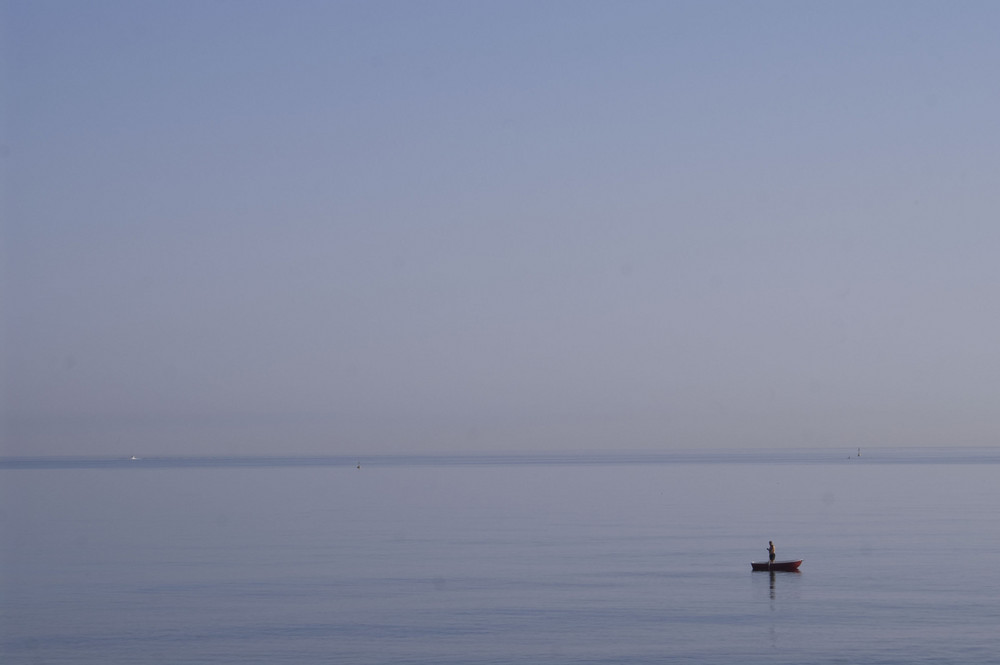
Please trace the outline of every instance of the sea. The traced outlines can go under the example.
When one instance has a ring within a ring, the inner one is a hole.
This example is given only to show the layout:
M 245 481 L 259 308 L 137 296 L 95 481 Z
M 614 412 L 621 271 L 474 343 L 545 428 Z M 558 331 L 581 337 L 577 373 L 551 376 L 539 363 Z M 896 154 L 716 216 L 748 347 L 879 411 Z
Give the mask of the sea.
M 841 449 L 433 456 L 297 457 L 0 458 L 0 662 L 9 665 L 43 663 L 160 664 L 211 663 L 488 664 L 721 663 L 968 664 L 1000 662 L 1000 449 Z M 767 559 L 766 546 L 773 539 L 779 559 L 803 559 L 799 572 L 751 572 L 750 561 Z

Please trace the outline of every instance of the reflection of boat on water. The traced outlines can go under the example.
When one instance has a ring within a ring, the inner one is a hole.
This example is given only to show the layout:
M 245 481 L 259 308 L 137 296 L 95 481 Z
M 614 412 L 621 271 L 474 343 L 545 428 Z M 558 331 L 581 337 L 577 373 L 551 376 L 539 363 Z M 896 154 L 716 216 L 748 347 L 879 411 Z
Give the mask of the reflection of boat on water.
M 766 561 L 761 562 L 757 561 L 751 562 L 752 570 L 757 571 L 788 572 L 796 572 L 802 563 L 802 560 L 786 560 L 784 561 L 776 561 L 772 562 Z

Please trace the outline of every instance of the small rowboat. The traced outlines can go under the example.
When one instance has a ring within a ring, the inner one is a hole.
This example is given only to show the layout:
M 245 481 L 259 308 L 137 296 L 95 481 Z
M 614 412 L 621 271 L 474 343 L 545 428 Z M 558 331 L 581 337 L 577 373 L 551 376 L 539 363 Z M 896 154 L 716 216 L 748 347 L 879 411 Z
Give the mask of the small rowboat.
M 757 561 L 751 562 L 752 571 L 776 571 L 793 572 L 797 571 L 803 560 L 786 560 L 784 561 L 776 561 L 772 562 L 766 561 L 761 562 Z

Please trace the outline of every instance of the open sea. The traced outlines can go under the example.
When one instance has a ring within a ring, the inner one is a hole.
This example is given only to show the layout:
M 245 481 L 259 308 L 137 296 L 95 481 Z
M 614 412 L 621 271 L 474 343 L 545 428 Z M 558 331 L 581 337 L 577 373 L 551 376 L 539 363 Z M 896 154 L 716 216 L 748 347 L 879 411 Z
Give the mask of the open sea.
M 363 664 L 780 663 L 1000 663 L 1000 449 L 872 449 L 821 450 L 534 456 L 303 458 L 0 459 L 0 663 L 37 663 L 338 663 Z M 768 539 L 775 542 L 778 559 L 803 558 L 799 573 L 752 573 L 749 561 L 765 559 Z

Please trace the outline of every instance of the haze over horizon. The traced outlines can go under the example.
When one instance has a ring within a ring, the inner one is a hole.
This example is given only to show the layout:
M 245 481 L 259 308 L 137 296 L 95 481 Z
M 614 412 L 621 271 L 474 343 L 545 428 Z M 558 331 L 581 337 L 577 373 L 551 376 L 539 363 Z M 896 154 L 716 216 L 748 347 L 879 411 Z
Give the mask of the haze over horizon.
M 0 218 L 0 455 L 183 454 L 340 454 L 729 448 L 998 445 L 1000 357 L 1000 125 L 1000 3 L 621 2 L 5 2 L 1 2 Z

